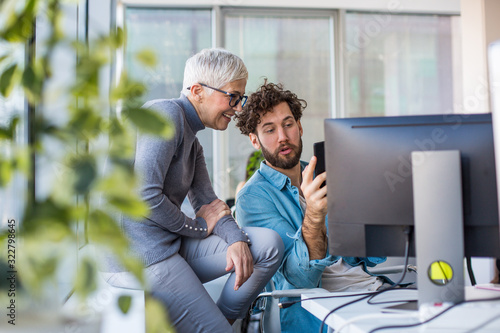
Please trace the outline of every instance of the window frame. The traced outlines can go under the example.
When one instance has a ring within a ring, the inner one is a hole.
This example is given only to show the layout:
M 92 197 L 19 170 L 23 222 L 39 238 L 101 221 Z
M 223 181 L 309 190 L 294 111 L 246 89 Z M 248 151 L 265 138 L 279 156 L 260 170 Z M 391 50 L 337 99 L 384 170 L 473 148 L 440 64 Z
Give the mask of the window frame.
M 331 30 L 333 29 L 331 44 L 331 80 L 330 103 L 331 107 L 329 111 L 330 117 L 337 118 L 346 117 L 347 94 L 346 85 L 347 80 L 342 49 L 346 39 L 345 17 L 347 12 L 387 14 L 460 15 L 460 4 L 458 0 L 445 3 L 437 4 L 429 0 L 423 2 L 415 3 L 409 0 L 401 0 L 393 4 L 382 1 L 375 2 L 366 0 L 350 1 L 340 1 L 333 6 L 329 3 L 321 0 L 311 0 L 305 5 L 301 0 L 291 0 L 284 4 L 262 0 L 263 1 L 253 0 L 251 4 L 244 0 L 222 0 L 217 1 L 189 0 L 180 4 L 178 0 L 117 0 L 117 7 L 122 7 L 122 21 L 124 26 L 126 8 L 156 8 L 177 10 L 188 9 L 210 9 L 212 13 L 212 47 L 225 47 L 225 19 L 229 14 L 242 13 L 253 15 L 294 16 L 332 16 Z M 212 131 L 213 173 L 212 177 L 214 190 L 219 197 L 224 200 L 229 199 L 231 195 L 229 176 L 229 155 L 228 149 L 229 141 L 229 133 L 225 131 Z

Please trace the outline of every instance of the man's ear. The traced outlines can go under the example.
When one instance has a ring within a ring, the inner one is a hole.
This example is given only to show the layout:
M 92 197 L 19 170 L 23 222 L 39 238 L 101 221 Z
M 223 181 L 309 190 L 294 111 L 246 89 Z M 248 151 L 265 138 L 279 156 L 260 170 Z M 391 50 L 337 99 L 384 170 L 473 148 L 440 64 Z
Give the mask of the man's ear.
M 303 130 L 300 120 L 301 119 L 297 120 L 297 123 L 299 127 L 299 131 L 301 138 L 303 134 Z
M 257 135 L 253 133 L 250 133 L 249 136 L 249 138 L 253 147 L 258 150 L 260 150 L 260 144 Z

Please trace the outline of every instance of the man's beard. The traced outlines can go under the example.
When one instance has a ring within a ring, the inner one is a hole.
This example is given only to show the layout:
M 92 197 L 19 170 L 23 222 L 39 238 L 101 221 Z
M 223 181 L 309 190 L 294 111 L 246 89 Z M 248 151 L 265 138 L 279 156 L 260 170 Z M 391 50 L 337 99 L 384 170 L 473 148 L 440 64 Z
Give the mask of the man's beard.
M 299 146 L 298 147 L 289 143 L 290 144 L 284 144 L 277 148 L 273 154 L 263 146 L 259 138 L 259 141 L 264 158 L 268 162 L 273 166 L 277 168 L 284 169 L 291 169 L 297 165 L 300 161 L 302 150 L 303 145 L 302 144 L 302 139 L 300 138 Z M 279 154 L 281 150 L 284 146 L 290 147 L 295 154 L 281 155 Z

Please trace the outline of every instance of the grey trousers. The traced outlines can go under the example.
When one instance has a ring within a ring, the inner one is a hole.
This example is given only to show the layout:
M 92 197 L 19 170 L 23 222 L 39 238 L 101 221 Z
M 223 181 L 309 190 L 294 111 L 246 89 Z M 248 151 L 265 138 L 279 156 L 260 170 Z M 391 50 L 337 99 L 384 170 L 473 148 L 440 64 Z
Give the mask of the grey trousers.
M 235 276 L 234 271 L 229 276 L 216 305 L 202 284 L 208 282 L 226 274 L 226 255 L 227 243 L 215 234 L 203 239 L 183 238 L 180 252 L 145 269 L 145 275 L 152 296 L 161 301 L 167 308 L 170 321 L 175 327 L 178 333 L 203 332 L 207 333 L 218 332 L 233 332 L 226 318 L 231 319 L 243 318 L 252 302 L 263 289 L 280 265 L 284 250 L 284 246 L 280 237 L 275 231 L 269 229 L 248 227 L 243 229 L 248 235 L 252 243 L 250 247 L 254 262 L 254 271 L 250 278 L 236 291 L 234 291 Z M 117 287 L 134 289 L 137 285 L 131 274 L 127 272 L 120 273 L 105 273 L 104 277 L 109 284 Z

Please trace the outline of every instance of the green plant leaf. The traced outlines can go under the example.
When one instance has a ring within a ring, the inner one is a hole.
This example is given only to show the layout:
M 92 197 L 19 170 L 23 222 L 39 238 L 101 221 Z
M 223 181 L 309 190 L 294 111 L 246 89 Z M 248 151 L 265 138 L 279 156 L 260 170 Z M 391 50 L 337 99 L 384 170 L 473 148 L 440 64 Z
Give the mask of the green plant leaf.
M 257 170 L 260 168 L 260 164 L 264 159 L 264 157 L 261 151 L 262 150 L 257 150 L 253 152 L 249 158 L 246 169 L 247 179 L 245 180 L 249 181 L 248 180 L 255 172 Z
M 20 117 L 16 116 L 12 118 L 10 122 L 6 127 L 1 127 L 0 125 L 0 139 L 5 139 L 12 140 L 14 139 L 15 131 L 19 122 L 19 118 Z
M 154 51 L 150 50 L 143 50 L 139 52 L 136 55 L 137 60 L 141 62 L 143 65 L 153 67 L 157 64 L 157 59 L 156 54 Z
M 103 118 L 96 112 L 92 108 L 86 107 L 79 107 L 72 112 L 71 118 L 68 124 L 68 130 L 70 131 L 81 140 L 85 140 L 92 139 L 100 135 L 102 131 L 101 127 L 103 122 Z
M 136 218 L 142 217 L 148 214 L 149 210 L 148 206 L 141 200 L 137 197 L 133 197 L 130 195 L 124 195 L 120 196 L 116 195 L 111 195 L 108 197 L 108 201 L 111 205 L 127 215 L 131 217 L 138 217 Z
M 22 173 L 27 176 L 29 172 L 31 163 L 30 156 L 30 152 L 29 147 L 20 147 L 16 149 L 16 150 L 14 158 L 14 168 Z
M 121 295 L 118 299 L 118 305 L 120 309 L 123 314 L 127 314 L 131 306 L 132 301 L 132 297 L 129 295 Z
M 4 97 L 8 97 L 12 91 L 13 87 L 15 86 L 15 82 L 14 75 L 17 69 L 17 64 L 14 64 L 6 69 L 2 74 L 0 78 L 0 92 Z
M 110 215 L 101 210 L 97 209 L 92 211 L 89 215 L 88 226 L 88 238 L 95 244 L 101 244 L 112 249 L 119 251 L 126 251 L 129 245 L 128 239 L 126 237 L 123 233 L 118 224 Z
M 4 187 L 10 182 L 13 172 L 12 164 L 10 160 L 5 160 L 0 158 L 0 187 Z
M 157 135 L 162 137 L 168 139 L 172 138 L 174 134 L 174 129 L 170 122 L 166 119 L 162 117 L 156 112 L 152 110 L 143 108 L 130 108 L 122 110 L 122 114 L 130 120 L 140 131 Z
M 74 158 L 71 162 L 71 166 L 74 173 L 75 180 L 73 185 L 74 189 L 77 194 L 83 194 L 87 193 L 97 177 L 96 164 L 94 157 L 90 155 L 85 155 Z
M 4 56 L 0 56 L 0 64 L 5 60 L 9 58 L 9 55 L 2 55 Z
M 110 43 L 112 48 L 119 48 L 123 46 L 125 39 L 125 34 L 122 28 L 118 27 L 117 27 L 116 31 L 115 31 L 110 34 L 110 38 L 111 42 Z
M 146 332 L 151 333 L 175 333 L 174 329 L 170 323 L 168 313 L 163 304 L 154 298 L 147 294 L 146 295 L 145 300 L 145 304 L 146 312 L 145 310 L 146 320 Z
M 54 228 L 48 236 L 54 241 L 66 236 L 65 233 L 72 234 L 70 226 L 73 221 L 72 216 L 71 207 L 65 206 L 59 204 L 49 197 L 43 200 L 39 200 L 35 201 L 26 207 L 25 217 L 22 226 L 24 231 L 31 233 L 35 233 L 40 232 L 41 229 Z M 59 226 L 64 229 L 58 230 Z
M 97 289 L 96 277 L 97 271 L 94 263 L 88 258 L 82 258 L 76 277 L 75 286 L 75 290 L 80 296 L 85 297 L 89 295 L 89 294 Z
M 111 95 L 112 101 L 116 101 L 121 100 L 128 107 L 131 105 L 141 106 L 143 103 L 136 101 L 143 96 L 146 91 L 146 87 L 144 85 L 129 78 L 126 72 L 123 72 L 120 78 L 118 85 L 113 90 Z
M 33 24 L 36 15 L 37 7 L 38 0 L 30 0 L 25 2 L 25 6 L 22 11 L 18 13 L 12 12 L 8 18 L 6 25 L 5 23 L 6 28 L 1 32 L 1 37 L 7 41 L 14 43 L 19 42 L 24 43 L 31 36 Z
M 26 94 L 30 101 L 34 103 L 38 102 L 40 100 L 43 88 L 43 72 L 39 70 L 36 64 L 30 64 L 25 67 L 22 77 L 22 84 L 24 88 Z

